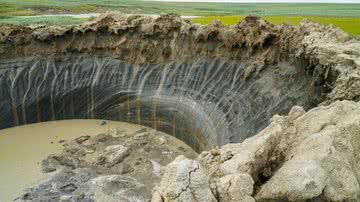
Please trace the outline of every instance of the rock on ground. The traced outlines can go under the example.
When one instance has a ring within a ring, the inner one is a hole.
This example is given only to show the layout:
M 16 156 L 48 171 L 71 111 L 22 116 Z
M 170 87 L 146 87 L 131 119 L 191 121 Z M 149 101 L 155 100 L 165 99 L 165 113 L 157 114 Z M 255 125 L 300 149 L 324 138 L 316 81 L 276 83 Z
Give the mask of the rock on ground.
M 300 107 L 294 107 L 287 116 L 274 116 L 270 125 L 257 135 L 239 144 L 228 144 L 219 149 L 214 149 L 200 154 L 197 160 L 190 160 L 180 156 L 167 166 L 164 176 L 159 186 L 155 190 L 152 201 L 162 201 L 166 202 L 175 201 L 256 201 L 262 202 L 275 201 L 360 201 L 360 115 L 360 102 L 338 101 L 330 105 L 318 107 L 306 112 Z
M 16 201 L 32 201 L 36 202 L 40 201 L 85 202 L 95 201 L 108 202 L 139 202 L 151 200 L 153 187 L 159 182 L 164 173 L 164 167 L 179 155 L 184 155 L 191 159 L 196 157 L 196 153 L 188 146 L 175 138 L 149 128 L 144 127 L 134 133 L 129 133 L 122 129 L 111 129 L 106 133 L 91 137 L 89 136 L 82 136 L 68 143 L 64 144 L 64 148 L 62 154 L 53 154 L 43 161 L 42 166 L 43 172 L 48 173 L 48 178 L 44 181 L 26 191 L 27 192 Z

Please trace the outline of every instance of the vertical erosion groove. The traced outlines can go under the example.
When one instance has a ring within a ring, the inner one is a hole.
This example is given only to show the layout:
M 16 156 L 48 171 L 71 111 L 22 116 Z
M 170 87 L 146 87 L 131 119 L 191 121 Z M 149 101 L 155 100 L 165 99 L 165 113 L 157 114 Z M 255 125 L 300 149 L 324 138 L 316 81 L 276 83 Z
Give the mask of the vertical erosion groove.
M 94 118 L 123 121 L 152 127 L 181 139 L 198 151 L 233 142 L 239 142 L 254 134 L 266 126 L 275 113 L 286 113 L 294 105 L 310 107 L 314 96 L 311 84 L 311 77 L 306 74 L 301 66 L 288 63 L 283 63 L 265 68 L 261 73 L 244 80 L 244 65 L 239 61 L 226 61 L 216 58 L 199 60 L 192 63 L 179 63 L 132 65 L 116 59 L 90 56 L 66 56 L 59 58 L 23 58 L 0 61 L 0 128 L 51 120 Z

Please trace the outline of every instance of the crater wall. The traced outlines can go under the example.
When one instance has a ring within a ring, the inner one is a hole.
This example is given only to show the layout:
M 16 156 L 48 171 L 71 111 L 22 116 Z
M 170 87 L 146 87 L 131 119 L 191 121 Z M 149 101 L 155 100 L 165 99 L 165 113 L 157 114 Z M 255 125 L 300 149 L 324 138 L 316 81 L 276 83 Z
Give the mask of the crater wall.
M 149 126 L 175 136 L 193 147 L 196 151 L 200 151 L 229 143 L 239 142 L 255 134 L 268 125 L 273 114 L 286 114 L 295 104 L 310 109 L 329 97 L 339 72 L 336 68 L 343 63 L 324 59 L 318 46 L 313 47 L 307 38 L 311 30 L 304 25 L 297 27 L 273 25 L 259 18 L 249 17 L 235 26 L 225 26 L 216 22 L 208 26 L 195 25 L 174 15 L 166 15 L 155 19 L 141 16 L 104 16 L 92 22 L 76 27 L 3 27 L 0 32 L 0 128 L 52 120 L 89 118 L 116 120 Z
M 53 120 L 74 119 L 101 119 L 116 120 L 149 126 L 172 135 L 186 142 L 198 151 L 233 142 L 239 142 L 265 128 L 274 113 L 286 113 L 293 105 L 311 106 L 315 92 L 311 85 L 311 77 L 307 76 L 300 64 L 281 63 L 275 66 L 269 67 L 256 77 L 243 80 L 244 64 L 239 61 L 235 61 L 213 58 L 203 59 L 190 63 L 142 64 L 130 64 L 120 60 L 107 57 L 96 57 L 88 55 L 75 55 L 57 58 L 48 58 L 36 57 L 2 60 L 0 64 L 0 101 L 0 127 L 4 128 L 19 125 Z
M 158 18 L 148 18 L 139 16 L 115 17 L 104 16 L 88 24 L 70 28 L 48 27 L 6 27 L 0 30 L 0 117 L 0 128 L 51 120 L 82 118 L 95 118 L 117 120 L 149 126 L 167 133 L 183 140 L 199 152 L 205 149 L 194 161 L 180 156 L 167 166 L 161 182 L 153 191 L 152 201 L 243 201 L 315 201 L 359 201 L 358 159 L 359 103 L 337 100 L 348 100 L 359 101 L 360 95 L 360 42 L 342 31 L 306 21 L 296 27 L 285 25 L 274 26 L 257 17 L 248 17 L 234 26 L 225 26 L 217 22 L 207 26 L 194 25 L 173 15 L 166 15 Z M 122 179 L 102 174 L 107 185 L 117 184 Z M 53 189 L 42 188 L 34 190 L 48 197 L 54 195 Z M 95 197 L 120 198 L 114 191 Z M 112 145 L 116 133 L 109 136 Z M 143 153 L 142 142 L 138 146 Z M 227 144 L 245 140 L 238 144 Z M 32 197 L 31 192 L 23 196 Z M 57 191 L 54 197 L 60 197 Z

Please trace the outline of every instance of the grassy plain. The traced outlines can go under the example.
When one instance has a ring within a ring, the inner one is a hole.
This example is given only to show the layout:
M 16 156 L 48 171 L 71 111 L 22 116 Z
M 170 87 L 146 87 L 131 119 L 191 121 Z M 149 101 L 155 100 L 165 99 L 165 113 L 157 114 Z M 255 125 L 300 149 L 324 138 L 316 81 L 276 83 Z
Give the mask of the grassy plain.
M 316 22 L 327 25 L 332 25 L 345 31 L 355 35 L 360 35 L 360 18 L 338 17 L 329 17 L 309 16 L 263 16 L 266 20 L 274 24 L 280 24 L 284 23 L 294 25 L 298 25 L 303 19 L 307 19 Z M 229 25 L 236 24 L 245 17 L 243 16 L 206 16 L 193 19 L 191 20 L 195 23 L 204 24 L 209 24 L 215 20 L 219 20 L 224 24 Z
M 297 16 L 323 16 L 360 17 L 360 4 L 335 4 L 283 3 L 247 3 L 243 4 L 237 3 L 190 3 L 168 2 L 133 0 L 46 0 L 0 0 L 0 15 L 21 15 L 36 14 L 59 13 L 80 13 L 97 12 L 107 10 L 113 10 L 131 13 L 160 14 L 167 13 L 176 13 L 182 15 L 212 16 L 217 15 L 223 16 L 228 15 L 238 15 L 243 16 L 248 15 L 271 16 L 286 16 L 290 15 Z
M 0 16 L 0 24 L 4 24 L 23 25 L 59 25 L 57 26 L 74 25 L 81 24 L 85 22 L 90 20 L 90 18 L 79 18 L 64 16 L 33 16 L 29 17 L 19 16 Z
M 65 25 L 72 25 L 81 23 L 87 20 L 86 18 L 61 17 L 57 16 L 33 17 L 20 17 L 26 16 L 46 14 L 93 13 L 108 11 L 117 11 L 127 13 L 150 14 L 154 14 L 175 13 L 181 15 L 186 15 L 203 16 L 192 20 L 194 23 L 207 24 L 217 19 L 228 25 L 236 23 L 247 15 L 252 15 L 263 16 L 267 20 L 275 24 L 286 23 L 296 25 L 304 18 L 317 22 L 325 24 L 331 24 L 355 35 L 360 35 L 360 4 L 335 4 L 283 3 L 247 3 L 243 4 L 235 3 L 192 3 L 166 2 L 135 0 L 89 0 L 85 1 L 81 0 L 0 0 L 0 24 L 19 24 L 23 25 L 32 24 Z

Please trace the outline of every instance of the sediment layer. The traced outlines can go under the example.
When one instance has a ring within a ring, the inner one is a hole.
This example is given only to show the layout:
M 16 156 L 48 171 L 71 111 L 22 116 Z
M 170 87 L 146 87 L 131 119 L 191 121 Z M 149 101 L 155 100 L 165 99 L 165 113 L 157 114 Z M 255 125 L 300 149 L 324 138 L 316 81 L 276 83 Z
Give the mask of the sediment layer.
M 47 58 L 24 58 L 0 63 L 0 71 L 3 76 L 0 82 L 1 90 L 0 96 L 1 110 L 0 124 L 1 128 L 52 120 L 77 119 L 87 118 L 115 120 L 149 126 L 174 136 L 186 142 L 198 151 L 211 148 L 233 142 L 239 142 L 256 133 L 267 125 L 273 113 L 286 113 L 288 109 L 297 104 L 310 108 L 318 96 L 311 86 L 311 79 L 300 66 L 287 63 L 282 63 L 263 71 L 259 77 L 246 79 L 242 78 L 245 68 L 241 62 L 216 59 L 200 60 L 194 63 L 176 63 L 132 65 L 116 59 L 90 56 L 70 56 L 55 59 Z M 284 79 L 278 79 L 279 75 Z
M 137 16 L 121 16 L 111 15 L 101 17 L 89 23 L 75 27 L 2 27 L 0 36 L 1 92 L 2 101 L 0 109 L 2 113 L 0 125 L 3 128 L 17 125 L 50 120 L 78 118 L 96 118 L 118 120 L 150 126 L 180 138 L 199 151 L 234 142 L 239 142 L 263 129 L 269 123 L 271 116 L 277 113 L 286 114 L 292 106 L 299 105 L 309 109 L 321 103 L 326 104 L 338 99 L 358 99 L 358 80 L 356 55 L 358 46 L 350 46 L 351 37 L 338 30 L 311 23 L 303 23 L 299 28 L 285 25 L 275 26 L 257 17 L 248 17 L 234 26 L 224 26 L 217 22 L 207 26 L 195 25 L 174 15 L 167 15 L 156 18 Z

